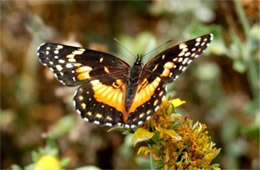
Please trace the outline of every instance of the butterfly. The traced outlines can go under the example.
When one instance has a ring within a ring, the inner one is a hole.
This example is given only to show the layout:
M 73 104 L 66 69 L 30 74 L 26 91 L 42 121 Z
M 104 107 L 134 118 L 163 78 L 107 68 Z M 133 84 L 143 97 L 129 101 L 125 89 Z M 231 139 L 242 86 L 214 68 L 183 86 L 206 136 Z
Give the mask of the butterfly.
M 128 128 L 133 128 L 144 123 L 147 120 L 151 118 L 158 109 L 166 93 L 167 88 L 166 84 L 172 82 L 177 79 L 182 72 L 186 70 L 187 66 L 202 53 L 213 39 L 213 34 L 207 34 L 179 44 L 168 49 L 160 53 L 154 57 L 144 65 L 142 64 L 143 55 L 138 55 L 133 65 L 131 66 L 121 59 L 113 55 L 106 53 L 78 47 L 74 47 L 61 44 L 49 43 L 44 43 L 38 47 L 38 53 L 39 60 L 43 65 L 48 67 L 54 74 L 57 79 L 66 86 L 79 86 L 74 95 L 73 102 L 77 112 L 86 121 L 97 124 L 107 126 L 124 126 Z

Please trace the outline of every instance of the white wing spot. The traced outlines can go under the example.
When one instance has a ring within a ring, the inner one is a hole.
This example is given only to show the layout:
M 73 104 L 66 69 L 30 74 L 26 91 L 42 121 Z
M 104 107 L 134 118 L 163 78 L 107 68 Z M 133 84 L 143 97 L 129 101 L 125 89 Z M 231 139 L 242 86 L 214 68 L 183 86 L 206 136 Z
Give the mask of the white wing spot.
M 138 125 L 144 124 L 143 123 L 143 121 L 138 121 Z
M 186 57 L 190 55 L 191 53 L 190 52 L 186 52 L 185 55 Z
M 92 123 L 99 125 L 100 123 L 100 122 L 96 120 Z
M 81 111 L 78 109 L 76 110 L 78 114 L 81 114 Z
M 53 57 L 56 59 L 60 58 L 56 55 L 56 56 Z
M 145 119 L 148 120 L 152 117 L 150 116 L 149 116 Z
M 104 125 L 109 126 L 110 126 L 111 128 L 112 124 L 113 123 L 107 123 Z
M 164 60 L 165 56 L 164 54 L 162 57 L 162 60 Z
M 61 59 L 60 58 L 59 63 L 65 63 L 65 60 Z
M 59 51 L 57 50 L 54 51 L 55 54 L 59 54 Z
M 89 119 L 85 117 L 83 119 L 88 122 L 89 122 Z
M 131 128 L 135 128 L 137 126 L 135 125 L 131 125 Z
M 60 71 L 63 69 L 61 65 L 56 65 L 57 70 Z
M 130 128 L 130 127 L 127 123 L 125 126 L 126 128 Z
M 75 62 L 77 61 L 73 58 L 69 58 L 68 61 L 71 62 Z
M 178 62 L 182 62 L 183 58 L 181 56 L 178 60 Z
M 196 49 L 197 48 L 192 48 L 191 52 L 192 51 L 195 51 Z
M 57 48 L 58 49 L 62 49 L 64 47 L 62 45 L 58 45 Z
M 67 63 L 65 67 L 68 68 L 72 68 L 74 66 L 70 63 Z
M 162 102 L 165 98 L 165 94 L 162 98 Z
M 141 113 L 139 116 L 139 118 L 142 118 L 144 115 L 144 113 Z
M 212 35 L 214 34 L 210 34 L 210 40 L 212 41 L 214 36 Z
M 101 57 L 99 61 L 101 63 L 103 61 L 103 57 Z
M 200 42 L 198 42 L 194 45 L 197 46 L 201 45 L 200 44 Z
M 183 62 L 182 63 L 184 66 L 186 64 L 189 59 L 190 58 L 185 58 Z
M 199 42 L 200 40 L 201 42 L 201 37 L 200 37 L 195 40 Z

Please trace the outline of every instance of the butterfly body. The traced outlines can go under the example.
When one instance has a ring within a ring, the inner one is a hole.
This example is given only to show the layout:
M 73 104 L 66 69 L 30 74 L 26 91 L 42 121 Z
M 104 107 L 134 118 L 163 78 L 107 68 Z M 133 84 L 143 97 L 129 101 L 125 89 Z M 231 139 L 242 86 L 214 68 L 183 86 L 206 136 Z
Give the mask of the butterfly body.
M 133 128 L 143 123 L 152 116 L 159 107 L 166 93 L 166 84 L 175 80 L 186 68 L 189 64 L 203 52 L 213 37 L 211 34 L 208 34 L 182 43 L 162 52 L 143 65 L 142 60 L 142 56 L 138 55 L 136 60 L 131 68 L 125 61 L 110 54 L 82 48 L 69 46 L 60 44 L 46 43 L 40 46 L 38 50 L 38 55 L 41 63 L 51 69 L 60 82 L 68 86 L 80 86 L 74 96 L 74 104 L 77 111 L 84 120 L 97 124 L 109 126 L 122 125 Z

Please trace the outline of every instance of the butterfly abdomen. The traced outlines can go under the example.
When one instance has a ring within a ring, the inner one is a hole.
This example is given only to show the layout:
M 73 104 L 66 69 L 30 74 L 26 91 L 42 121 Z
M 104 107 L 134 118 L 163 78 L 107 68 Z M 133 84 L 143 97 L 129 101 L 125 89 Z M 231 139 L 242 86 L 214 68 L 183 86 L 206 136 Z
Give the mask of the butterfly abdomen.
M 125 107 L 126 113 L 128 113 L 132 103 L 135 96 L 139 81 L 141 70 L 142 72 L 142 67 L 141 65 L 137 65 L 135 64 L 131 67 L 129 75 L 129 79 L 127 83 L 127 86 L 125 102 Z

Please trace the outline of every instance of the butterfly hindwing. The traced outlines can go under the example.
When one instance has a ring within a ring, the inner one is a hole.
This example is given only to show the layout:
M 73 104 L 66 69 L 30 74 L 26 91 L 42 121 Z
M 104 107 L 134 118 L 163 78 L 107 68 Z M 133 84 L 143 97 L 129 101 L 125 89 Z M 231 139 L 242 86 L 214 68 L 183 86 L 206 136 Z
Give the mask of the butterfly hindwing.
M 201 36 L 197 38 L 187 41 L 168 49 L 162 52 L 145 64 L 144 69 L 144 70 L 148 71 L 152 74 L 155 74 L 159 76 L 166 82 L 171 82 L 178 78 L 179 75 L 186 69 L 188 65 L 204 51 L 213 38 L 213 34 L 206 34 L 208 35 Z
M 74 96 L 74 101 L 77 112 L 81 115 L 84 120 L 98 124 L 107 126 L 122 125 L 127 118 L 125 114 L 124 103 L 124 94 L 126 90 L 126 79 L 119 75 L 110 76 L 105 79 L 99 80 L 101 79 L 95 79 L 84 83 L 76 92 Z M 126 74 L 122 73 L 124 75 Z
M 82 84 L 85 80 L 90 80 L 96 77 L 105 77 L 109 74 L 117 74 L 123 70 L 129 69 L 129 65 L 122 60 L 112 55 L 105 53 L 78 47 L 74 47 L 60 44 L 46 43 L 41 45 L 38 49 L 38 54 L 40 62 L 44 65 L 48 67 L 53 71 L 56 78 L 62 83 L 68 86 L 76 86 Z

